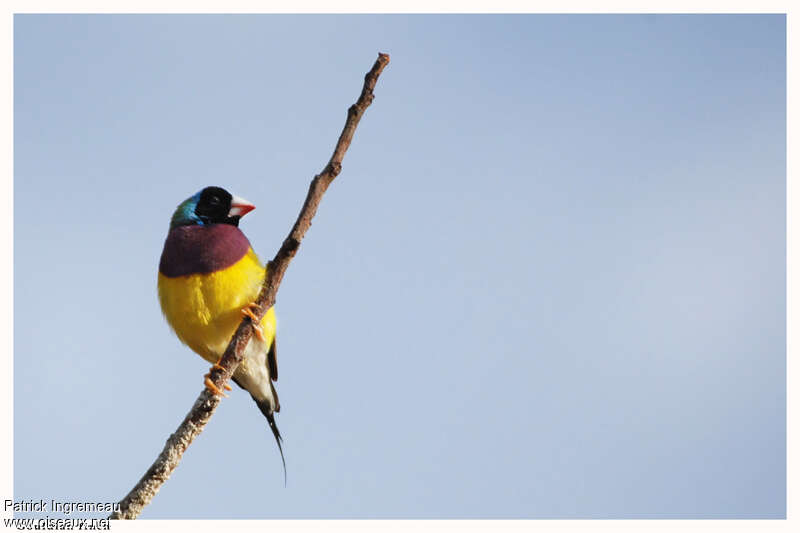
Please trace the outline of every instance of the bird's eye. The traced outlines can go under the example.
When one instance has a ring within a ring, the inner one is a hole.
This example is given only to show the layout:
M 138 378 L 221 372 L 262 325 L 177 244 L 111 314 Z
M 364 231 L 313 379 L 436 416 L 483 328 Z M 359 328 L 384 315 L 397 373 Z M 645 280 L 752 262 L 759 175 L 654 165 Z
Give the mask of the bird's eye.
M 209 198 L 209 204 L 214 205 L 219 205 L 221 201 L 219 197 L 215 196 L 213 196 Z

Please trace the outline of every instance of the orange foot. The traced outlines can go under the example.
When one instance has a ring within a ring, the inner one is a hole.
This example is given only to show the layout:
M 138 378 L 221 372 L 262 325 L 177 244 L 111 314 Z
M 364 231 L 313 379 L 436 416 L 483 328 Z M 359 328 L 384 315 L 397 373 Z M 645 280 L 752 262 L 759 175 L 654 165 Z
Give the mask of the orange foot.
M 222 391 L 211 381 L 210 377 L 211 371 L 205 375 L 205 379 L 204 381 L 205 385 L 210 391 L 219 396 L 225 397 L 229 397 Z M 224 368 L 217 363 L 212 366 L 212 370 L 216 368 L 217 369 L 224 370 Z M 227 383 L 223 386 L 228 390 L 232 390 L 230 386 Z
M 263 342 L 266 343 L 266 339 L 263 332 L 262 328 L 259 324 L 256 316 L 254 312 L 258 307 L 256 303 L 250 303 L 241 310 L 242 315 L 251 318 L 251 324 L 257 337 Z

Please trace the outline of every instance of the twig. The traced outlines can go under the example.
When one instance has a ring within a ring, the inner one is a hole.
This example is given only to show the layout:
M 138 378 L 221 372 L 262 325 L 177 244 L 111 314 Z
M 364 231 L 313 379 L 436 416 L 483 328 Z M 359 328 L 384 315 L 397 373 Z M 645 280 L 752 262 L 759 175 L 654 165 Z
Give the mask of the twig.
M 363 114 L 374 98 L 373 90 L 381 73 L 389 62 L 388 54 L 380 53 L 371 70 L 366 74 L 363 89 L 357 101 L 349 108 L 346 122 L 330 160 L 321 173 L 313 178 L 304 204 L 292 229 L 273 259 L 269 262 L 264 282 L 256 302 L 258 306 L 254 313 L 258 320 L 274 305 L 278 288 L 289 263 L 294 256 L 315 214 L 324 192 L 341 171 L 343 158 L 352 140 L 356 128 Z M 120 509 L 109 516 L 113 519 L 135 519 L 152 499 L 180 462 L 182 455 L 195 438 L 200 434 L 220 402 L 220 398 L 204 388 L 192 408 L 178 428 L 168 439 L 161 453 L 132 490 L 119 503 Z M 252 321 L 246 316 L 240 324 L 227 347 L 219 364 L 223 368 L 211 370 L 211 379 L 218 389 L 222 389 L 242 361 L 244 349 L 253 334 Z

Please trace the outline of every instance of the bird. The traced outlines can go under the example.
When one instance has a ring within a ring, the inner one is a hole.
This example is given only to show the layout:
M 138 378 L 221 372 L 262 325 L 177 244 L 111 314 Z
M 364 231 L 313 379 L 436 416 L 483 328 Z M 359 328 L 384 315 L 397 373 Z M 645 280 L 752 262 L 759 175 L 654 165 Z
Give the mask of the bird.
M 180 203 L 173 213 L 160 259 L 157 286 L 160 305 L 165 319 L 180 341 L 216 367 L 244 315 L 251 318 L 255 333 L 246 346 L 243 359 L 233 374 L 233 381 L 249 393 L 266 419 L 278 446 L 286 480 L 286 465 L 282 447 L 282 437 L 275 421 L 275 414 L 281 409 L 274 383 L 278 378 L 275 337 L 276 323 L 274 308 L 270 308 L 259 322 L 254 318 L 255 301 L 267 272 L 239 226 L 240 219 L 256 208 L 252 203 L 217 186 L 208 186 Z M 210 381 L 210 372 L 205 377 L 205 386 L 215 394 L 225 395 Z

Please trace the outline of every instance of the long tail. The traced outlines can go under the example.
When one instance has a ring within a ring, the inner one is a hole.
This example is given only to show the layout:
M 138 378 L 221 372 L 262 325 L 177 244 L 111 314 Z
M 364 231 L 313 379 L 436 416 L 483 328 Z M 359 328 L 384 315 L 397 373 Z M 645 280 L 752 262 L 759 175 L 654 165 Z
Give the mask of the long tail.
M 268 401 L 260 401 L 251 395 L 261 412 L 266 418 L 274 436 L 280 452 L 284 473 L 284 481 L 285 487 L 287 482 L 286 465 L 282 447 L 282 439 L 274 418 L 274 414 Z

